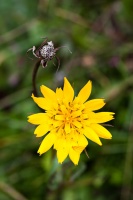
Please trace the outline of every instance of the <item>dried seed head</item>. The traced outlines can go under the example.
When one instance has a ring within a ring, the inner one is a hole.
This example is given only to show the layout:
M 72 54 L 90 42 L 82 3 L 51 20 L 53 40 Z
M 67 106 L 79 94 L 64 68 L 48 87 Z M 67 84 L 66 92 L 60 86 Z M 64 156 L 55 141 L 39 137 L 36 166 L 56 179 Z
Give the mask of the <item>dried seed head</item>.
M 52 41 L 48 42 L 47 41 L 47 45 L 45 45 L 40 49 L 40 53 L 42 57 L 46 60 L 51 60 L 55 55 L 55 51 L 54 46 Z
M 52 41 L 49 41 L 48 43 L 47 39 L 47 37 L 40 46 L 40 47 L 37 48 L 34 46 L 27 51 L 27 53 L 32 50 L 34 56 L 38 58 L 40 63 L 42 64 L 42 67 L 46 67 L 47 66 L 47 62 L 51 60 L 55 57 L 58 63 L 58 69 L 60 65 L 60 59 L 56 56 L 56 52 L 61 48 L 67 48 L 69 50 L 70 54 L 72 52 L 66 47 L 68 46 L 63 46 L 56 48 L 54 48 L 54 45 Z

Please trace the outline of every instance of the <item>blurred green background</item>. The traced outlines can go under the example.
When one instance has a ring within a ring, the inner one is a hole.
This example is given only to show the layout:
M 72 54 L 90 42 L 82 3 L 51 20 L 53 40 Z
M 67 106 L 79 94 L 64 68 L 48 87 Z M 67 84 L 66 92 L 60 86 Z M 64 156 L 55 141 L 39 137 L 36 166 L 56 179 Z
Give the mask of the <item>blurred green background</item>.
M 109 0 L 72 0 L 37 0 L 32 1 L 22 0 L 0 0 L 0 200 L 86 200 L 132 200 L 133 198 L 133 0 L 128 0 L 117 1 Z M 88 80 L 92 80 L 93 84 L 93 90 L 90 98 L 105 98 L 107 103 L 103 110 L 115 112 L 115 119 L 111 123 L 114 127 L 107 128 L 112 132 L 113 140 L 102 140 L 103 146 L 101 147 L 95 144 L 90 141 L 87 149 L 90 159 L 86 157 L 85 153 L 81 154 L 79 165 L 75 166 L 68 159 L 62 165 L 58 164 L 54 150 L 51 150 L 39 157 L 37 151 L 42 138 L 37 139 L 33 133 L 35 127 L 27 122 L 27 116 L 33 113 L 40 112 L 39 108 L 35 105 L 31 98 L 32 86 L 32 73 L 36 59 L 30 60 L 26 55 L 26 51 L 34 45 L 39 46 L 43 40 L 41 37 L 48 37 L 49 41 L 53 40 L 55 47 L 67 45 L 72 52 L 72 55 L 65 49 L 61 49 L 57 54 L 62 64 L 57 72 L 57 66 L 54 66 L 52 61 L 48 63 L 48 67 L 44 69 L 40 66 L 37 78 L 37 87 L 43 84 L 53 89 L 62 86 L 65 75 L 75 89 L 75 96 Z

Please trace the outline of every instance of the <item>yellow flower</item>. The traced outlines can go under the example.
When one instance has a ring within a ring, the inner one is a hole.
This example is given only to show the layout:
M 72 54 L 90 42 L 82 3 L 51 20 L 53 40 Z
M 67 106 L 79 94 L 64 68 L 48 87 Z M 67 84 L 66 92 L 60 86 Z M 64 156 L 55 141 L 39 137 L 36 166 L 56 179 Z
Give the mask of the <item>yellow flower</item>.
M 28 121 L 33 124 L 38 125 L 38 126 L 35 130 L 34 134 L 38 137 L 45 136 L 39 148 L 38 153 L 42 154 L 49 150 L 52 146 L 57 152 L 57 158 L 59 163 L 61 163 L 69 156 L 73 163 L 76 165 L 78 164 L 81 152 L 85 149 L 88 144 L 87 138 L 98 144 L 102 145 L 100 138 L 111 139 L 112 137 L 110 132 L 100 124 L 104 123 L 113 119 L 114 113 L 110 112 L 103 112 L 95 113 L 95 111 L 103 107 L 105 103 L 103 99 L 95 99 L 87 101 L 90 95 L 92 87 L 91 81 L 88 82 L 80 91 L 77 97 L 74 98 L 74 91 L 72 87 L 66 78 L 64 78 L 64 86 L 63 91 L 61 88 L 57 88 L 55 92 L 43 85 L 40 88 L 43 97 L 35 97 L 32 93 L 32 97 L 35 103 L 41 108 L 45 110 L 45 113 L 40 113 L 31 115 L 28 117 Z

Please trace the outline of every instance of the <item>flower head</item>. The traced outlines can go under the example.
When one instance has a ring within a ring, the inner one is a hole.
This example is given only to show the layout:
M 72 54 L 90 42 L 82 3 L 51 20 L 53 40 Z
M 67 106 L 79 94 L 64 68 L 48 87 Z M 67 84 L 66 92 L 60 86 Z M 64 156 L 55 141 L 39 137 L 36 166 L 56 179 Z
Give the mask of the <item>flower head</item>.
M 66 78 L 64 78 L 64 89 L 57 88 L 55 92 L 43 85 L 40 88 L 43 97 L 35 97 L 32 93 L 32 97 L 35 103 L 41 108 L 45 110 L 45 113 L 39 113 L 28 116 L 28 121 L 33 124 L 38 125 L 34 132 L 37 137 L 45 136 L 39 148 L 38 153 L 42 154 L 49 150 L 52 146 L 57 152 L 58 163 L 62 163 L 68 155 L 73 162 L 76 166 L 78 164 L 81 152 L 85 149 L 88 144 L 88 138 L 99 145 L 102 145 L 100 138 L 108 139 L 112 138 L 111 134 L 107 129 L 102 126 L 102 124 L 113 119 L 114 113 L 110 112 L 100 112 L 96 113 L 95 111 L 103 107 L 105 103 L 103 99 L 95 99 L 87 101 L 90 95 L 92 87 L 91 80 L 83 87 L 74 99 L 74 91 L 72 87 Z

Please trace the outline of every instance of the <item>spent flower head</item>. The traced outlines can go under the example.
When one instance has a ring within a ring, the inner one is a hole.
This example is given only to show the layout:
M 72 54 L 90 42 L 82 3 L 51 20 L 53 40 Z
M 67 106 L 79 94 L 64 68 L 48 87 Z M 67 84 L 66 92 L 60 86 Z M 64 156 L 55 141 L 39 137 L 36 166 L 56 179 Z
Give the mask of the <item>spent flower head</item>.
M 45 136 L 38 150 L 38 154 L 42 154 L 49 150 L 52 146 L 57 152 L 57 158 L 59 163 L 61 163 L 69 156 L 73 163 L 76 165 L 78 164 L 81 152 L 85 149 L 88 144 L 88 138 L 99 145 L 102 145 L 100 138 L 111 139 L 112 137 L 111 133 L 107 129 L 103 127 L 102 123 L 108 122 L 113 119 L 114 112 L 100 112 L 96 113 L 95 111 L 101 108 L 105 105 L 104 99 L 95 99 L 87 101 L 90 95 L 92 87 L 91 80 L 83 87 L 74 99 L 74 91 L 67 78 L 64 78 L 64 85 L 63 89 L 59 88 L 56 89 L 56 92 L 43 85 L 40 88 L 43 97 L 35 97 L 32 93 L 32 97 L 35 103 L 41 108 L 45 110 L 45 113 L 41 113 L 33 114 L 28 117 L 28 121 L 33 124 L 38 125 L 34 132 L 37 137 Z

